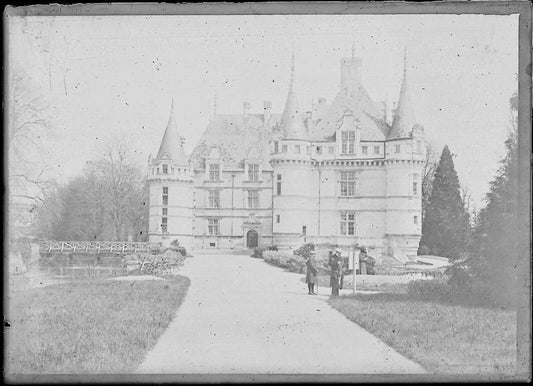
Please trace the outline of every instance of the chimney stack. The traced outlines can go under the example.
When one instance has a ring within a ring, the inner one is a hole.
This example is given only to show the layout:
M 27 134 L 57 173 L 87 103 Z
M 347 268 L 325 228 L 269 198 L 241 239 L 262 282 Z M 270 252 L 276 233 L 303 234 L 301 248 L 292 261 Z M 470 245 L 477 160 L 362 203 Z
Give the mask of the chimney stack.
M 341 87 L 345 89 L 350 89 L 354 87 L 360 82 L 360 76 L 362 61 L 362 59 L 357 57 L 350 58 L 343 58 L 341 62 Z
M 268 122 L 271 119 L 272 103 L 271 101 L 264 101 L 264 122 Z
M 244 118 L 247 118 L 248 116 L 249 111 L 250 107 L 250 103 L 246 101 L 244 102 L 243 103 L 243 112 Z

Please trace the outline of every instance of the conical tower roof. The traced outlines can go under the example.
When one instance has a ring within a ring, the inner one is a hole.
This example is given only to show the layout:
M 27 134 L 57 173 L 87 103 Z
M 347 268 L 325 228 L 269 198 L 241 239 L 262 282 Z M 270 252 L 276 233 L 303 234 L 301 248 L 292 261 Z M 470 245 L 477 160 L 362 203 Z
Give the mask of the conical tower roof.
M 396 111 L 393 120 L 391 130 L 387 139 L 402 138 L 408 137 L 412 129 L 416 122 L 408 88 L 409 84 L 408 82 L 406 53 L 404 51 L 404 74 Z
M 290 86 L 284 110 L 280 122 L 281 126 L 284 131 L 286 139 L 308 139 L 307 131 L 301 111 L 300 111 L 294 84 L 295 72 L 295 65 L 294 50 L 292 56 L 291 75 Z
M 181 141 L 174 116 L 174 104 L 172 100 L 171 110 L 169 120 L 158 152 L 155 161 L 159 161 L 163 158 L 170 158 L 176 166 L 188 166 L 187 160 Z

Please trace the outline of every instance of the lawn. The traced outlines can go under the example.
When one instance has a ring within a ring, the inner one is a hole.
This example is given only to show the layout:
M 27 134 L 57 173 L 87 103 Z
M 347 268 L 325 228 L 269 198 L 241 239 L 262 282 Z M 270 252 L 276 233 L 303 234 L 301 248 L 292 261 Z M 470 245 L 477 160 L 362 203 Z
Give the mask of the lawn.
M 371 278 L 363 278 L 359 275 L 356 276 L 356 287 L 357 291 L 376 291 L 392 293 L 406 293 L 407 289 L 407 283 L 400 283 L 394 282 L 394 276 L 391 276 L 391 282 L 375 283 L 369 282 Z M 330 288 L 330 273 L 319 272 L 318 277 L 318 286 L 321 288 Z M 352 289 L 352 284 L 353 276 L 350 274 L 344 276 L 343 285 L 343 289 Z M 305 275 L 303 275 L 300 281 L 305 282 Z
M 11 292 L 7 303 L 8 311 L 7 320 L 11 327 L 3 329 L 7 332 L 6 374 L 76 374 L 99 373 L 103 374 L 132 372 L 141 362 L 145 355 L 168 325 L 185 296 L 190 283 L 188 278 L 181 276 L 172 276 L 159 281 L 121 281 L 98 279 L 90 279 L 52 285 L 42 288 L 25 289 Z
M 406 294 L 390 294 L 384 293 L 340 297 L 330 299 L 330 305 L 399 352 L 424 366 L 428 371 L 438 374 L 500 374 L 511 375 L 515 374 L 516 352 L 516 312 L 497 309 L 476 308 L 450 304 L 409 299 Z

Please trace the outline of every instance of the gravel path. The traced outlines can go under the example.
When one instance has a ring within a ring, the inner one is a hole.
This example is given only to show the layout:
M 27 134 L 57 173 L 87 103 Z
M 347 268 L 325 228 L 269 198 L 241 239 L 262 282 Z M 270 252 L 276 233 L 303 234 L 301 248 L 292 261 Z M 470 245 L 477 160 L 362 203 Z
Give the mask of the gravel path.
M 307 295 L 306 284 L 300 281 L 301 275 L 287 272 L 267 264 L 261 260 L 239 255 L 207 255 L 197 254 L 183 266 L 182 274 L 191 278 L 191 284 L 187 296 L 170 325 L 138 369 L 137 373 L 166 374 L 230 373 L 249 374 L 425 374 L 424 368 L 407 359 L 326 304 L 329 288 L 320 288 L 318 297 Z

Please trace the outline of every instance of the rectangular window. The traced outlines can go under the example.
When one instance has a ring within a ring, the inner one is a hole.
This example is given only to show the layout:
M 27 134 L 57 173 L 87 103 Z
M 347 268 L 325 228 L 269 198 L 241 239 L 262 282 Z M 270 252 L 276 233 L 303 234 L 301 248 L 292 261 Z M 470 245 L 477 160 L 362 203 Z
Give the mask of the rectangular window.
M 296 154 L 300 154 L 300 145 L 295 145 L 295 152 Z
M 274 153 L 278 153 L 279 151 L 279 145 L 278 141 L 275 141 L 274 144 Z
M 282 145 L 282 153 L 287 153 L 287 145 Z
M 355 131 L 342 131 L 341 134 L 341 142 L 342 154 L 354 154 L 355 152 Z
M 366 155 L 367 153 L 368 155 L 368 146 L 362 146 L 362 153 Z
M 168 233 L 167 221 L 167 217 L 162 217 L 161 227 L 162 231 L 163 234 Z
M 335 148 L 334 146 L 330 146 L 329 149 L 329 154 L 334 154 L 335 152 Z
M 375 154 L 379 154 L 380 152 L 380 147 L 378 146 L 374 146 L 374 152 Z
M 220 165 L 218 164 L 210 164 L 209 167 L 209 177 L 210 181 L 219 181 L 220 179 Z
M 209 190 L 209 203 L 208 203 L 210 208 L 220 208 L 220 191 L 218 190 Z
M 217 218 L 209 218 L 208 221 L 208 231 L 209 235 L 214 236 L 219 235 L 219 219 Z
M 278 215 L 280 214 L 276 215 L 276 223 L 280 223 L 280 215 Z
M 342 235 L 355 235 L 355 212 L 341 212 L 340 228 L 341 234 Z
M 162 201 L 162 205 L 165 206 L 169 205 L 168 204 L 168 187 L 163 187 Z
M 259 206 L 259 191 L 257 190 L 249 190 L 248 193 L 248 208 L 258 208 Z
M 415 215 L 413 218 L 414 224 L 417 225 L 418 223 L 418 216 Z
M 318 154 L 322 154 L 322 148 L 321 146 L 317 146 L 316 149 L 316 153 Z
M 343 197 L 350 197 L 355 196 L 355 180 L 356 180 L 354 171 L 341 171 L 340 174 L 340 195 Z
M 307 226 L 302 226 L 302 234 L 305 235 L 306 235 L 307 231 Z
M 248 180 L 251 181 L 258 181 L 259 179 L 259 165 L 257 164 L 249 164 L 248 167 Z
M 395 145 L 395 153 L 400 153 L 400 149 L 401 150 L 399 143 L 398 145 Z
M 168 214 L 168 208 L 162 208 L 162 215 L 165 216 Z
M 164 164 L 162 166 L 162 173 L 164 174 L 168 174 L 168 165 Z
M 277 174 L 277 189 L 276 191 L 278 196 L 281 195 L 281 174 Z
M 415 181 L 413 183 L 412 189 L 413 187 L 413 195 L 418 195 L 418 183 L 419 182 Z

